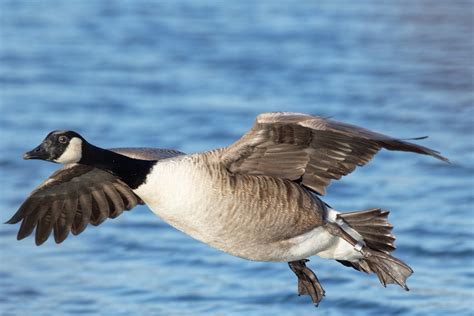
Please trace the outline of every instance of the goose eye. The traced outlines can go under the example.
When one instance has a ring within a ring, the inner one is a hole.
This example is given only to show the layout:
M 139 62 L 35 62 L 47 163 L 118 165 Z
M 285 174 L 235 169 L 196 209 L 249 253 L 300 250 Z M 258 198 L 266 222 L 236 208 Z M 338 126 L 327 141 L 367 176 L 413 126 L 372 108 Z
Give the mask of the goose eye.
M 68 139 L 66 136 L 61 136 L 58 138 L 59 142 L 64 144 L 67 143 Z

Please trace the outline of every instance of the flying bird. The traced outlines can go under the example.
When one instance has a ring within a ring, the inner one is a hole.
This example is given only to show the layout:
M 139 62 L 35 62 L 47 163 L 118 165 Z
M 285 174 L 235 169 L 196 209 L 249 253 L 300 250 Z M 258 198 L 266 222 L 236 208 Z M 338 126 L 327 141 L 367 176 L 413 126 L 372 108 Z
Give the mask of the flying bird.
M 389 212 L 378 208 L 342 214 L 321 200 L 330 182 L 350 173 L 358 166 L 365 166 L 380 149 L 410 152 L 432 156 L 442 161 L 449 161 L 436 151 L 404 140 L 394 138 L 352 125 L 320 117 L 297 113 L 277 112 L 257 116 L 254 126 L 237 142 L 227 147 L 189 155 L 175 150 L 140 148 L 105 149 L 92 145 L 84 137 L 73 131 L 52 131 L 39 146 L 24 154 L 24 159 L 38 159 L 64 164 L 63 168 L 53 174 L 31 194 L 7 223 L 12 224 L 21 223 L 17 238 L 22 239 L 35 232 L 36 245 L 44 243 L 52 232 L 57 243 L 63 242 L 71 231 L 74 235 L 80 234 L 89 224 L 98 225 L 108 218 L 114 218 L 140 204 L 145 204 L 164 221 L 193 238 L 231 255 L 252 261 L 275 262 L 286 262 L 298 278 L 298 294 L 310 296 L 316 306 L 326 294 L 314 272 L 306 264 L 309 257 L 316 255 L 323 258 L 332 259 L 362 272 L 376 274 L 382 284 L 397 284 L 408 291 L 406 280 L 413 272 L 409 266 L 393 256 L 395 238 L 391 232 L 393 227 L 387 220 Z

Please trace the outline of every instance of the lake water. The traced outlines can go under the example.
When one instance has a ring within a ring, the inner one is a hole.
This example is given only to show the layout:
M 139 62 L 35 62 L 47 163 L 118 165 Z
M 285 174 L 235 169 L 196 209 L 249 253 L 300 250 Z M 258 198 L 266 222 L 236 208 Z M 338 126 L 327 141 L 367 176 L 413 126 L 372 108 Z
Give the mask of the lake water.
M 44 162 L 21 160 L 22 153 L 36 146 L 51 129 L 75 129 L 95 144 L 105 147 L 143 146 L 175 148 L 189 153 L 229 145 L 250 128 L 256 115 L 268 111 L 296 111 L 332 117 L 400 137 L 431 136 L 419 143 L 439 150 L 453 161 L 450 166 L 428 157 L 382 151 L 372 163 L 331 186 L 325 200 L 335 208 L 348 211 L 376 207 L 388 208 L 398 238 L 396 254 L 416 271 L 408 281 L 409 293 L 393 285 L 384 289 L 374 275 L 368 276 L 328 260 L 312 258 L 310 263 L 328 294 L 317 310 L 307 297 L 296 296 L 296 278 L 285 263 L 254 263 L 235 258 L 205 246 L 166 225 L 143 206 L 57 245 L 51 240 L 37 248 L 32 238 L 16 241 L 17 225 L 0 225 L 0 314 L 5 315 L 394 315 L 473 315 L 474 294 L 474 166 L 473 1 L 464 1 L 198 1 L 6 1 L 0 1 L 0 180 L 0 221 L 7 221 L 27 195 L 59 166 Z

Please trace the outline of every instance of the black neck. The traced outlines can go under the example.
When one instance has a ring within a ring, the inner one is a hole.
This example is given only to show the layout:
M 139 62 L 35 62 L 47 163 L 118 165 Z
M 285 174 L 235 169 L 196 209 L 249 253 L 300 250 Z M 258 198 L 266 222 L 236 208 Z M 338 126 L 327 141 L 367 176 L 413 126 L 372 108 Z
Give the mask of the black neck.
M 135 189 L 145 182 L 148 173 L 156 162 L 157 161 L 152 161 L 135 159 L 104 149 L 88 144 L 84 144 L 82 150 L 82 158 L 78 163 L 92 166 L 103 170 L 113 174 L 126 183 L 131 189 Z

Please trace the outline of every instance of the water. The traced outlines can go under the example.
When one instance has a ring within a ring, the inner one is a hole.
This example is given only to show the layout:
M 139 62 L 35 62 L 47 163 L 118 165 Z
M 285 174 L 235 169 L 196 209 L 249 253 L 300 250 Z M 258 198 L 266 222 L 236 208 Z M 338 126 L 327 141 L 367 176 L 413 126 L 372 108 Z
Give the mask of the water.
M 78 237 L 69 237 L 60 247 L 51 240 L 37 248 L 31 238 L 19 242 L 14 239 L 19 226 L 0 225 L 0 310 L 2 315 L 304 315 L 320 313 L 327 315 L 469 315 L 474 313 L 473 178 L 473 100 L 473 5 L 472 1 L 324 1 L 239 1 L 231 2 L 206 1 L 0 1 L 0 40 L 1 170 L 0 221 L 8 220 L 30 191 L 58 167 L 41 161 L 23 161 L 20 154 L 34 147 L 51 129 L 76 129 L 94 143 L 106 147 L 139 146 L 172 147 L 191 153 L 228 145 L 249 129 L 257 113 L 279 110 L 297 111 L 328 116 L 401 137 L 431 135 L 423 144 L 440 150 L 454 162 L 450 166 L 430 158 L 400 153 L 382 152 L 370 165 L 332 185 L 325 200 L 339 210 L 354 210 L 377 206 L 391 210 L 390 220 L 398 237 L 396 255 L 416 270 L 408 282 L 410 293 L 391 285 L 385 290 L 376 279 L 327 260 L 312 258 L 311 264 L 328 293 L 318 310 L 313 307 L 308 298 L 296 296 L 296 279 L 285 263 L 256 263 L 234 258 L 201 244 L 167 226 L 144 207 L 86 231 Z

